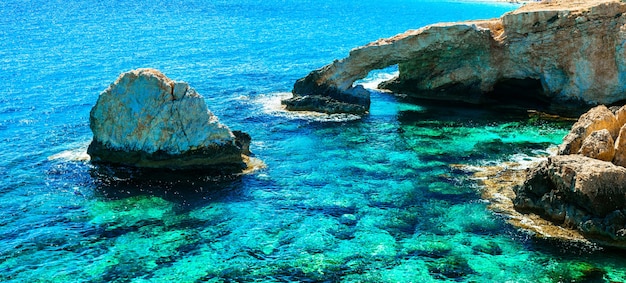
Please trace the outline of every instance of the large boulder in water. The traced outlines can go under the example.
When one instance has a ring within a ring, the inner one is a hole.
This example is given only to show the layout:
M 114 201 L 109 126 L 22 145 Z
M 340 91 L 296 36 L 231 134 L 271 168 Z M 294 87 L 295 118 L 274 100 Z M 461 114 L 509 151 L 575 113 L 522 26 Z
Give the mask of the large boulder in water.
M 523 186 L 516 188 L 515 209 L 524 212 L 535 212 L 556 223 L 579 230 L 585 236 L 601 243 L 626 248 L 626 168 L 603 161 L 578 155 L 559 155 L 551 157 L 530 170 Z
M 250 142 L 250 136 L 241 132 L 234 132 L 219 122 L 218 118 L 209 111 L 203 98 L 186 83 L 173 81 L 157 70 L 151 69 L 137 69 L 123 74 L 99 96 L 97 103 L 90 112 L 90 126 L 94 136 L 87 151 L 93 162 L 119 164 L 147 168 L 188 169 L 206 169 L 233 172 L 240 171 L 246 167 L 244 160 L 249 153 L 248 147 Z
M 520 212 L 533 212 L 559 225 L 578 230 L 583 236 L 596 242 L 617 247 L 626 248 L 626 170 L 626 124 L 626 107 L 608 109 L 604 104 L 591 109 L 580 117 L 559 147 L 559 155 L 551 157 L 530 169 L 523 184 L 515 189 L 514 207 Z

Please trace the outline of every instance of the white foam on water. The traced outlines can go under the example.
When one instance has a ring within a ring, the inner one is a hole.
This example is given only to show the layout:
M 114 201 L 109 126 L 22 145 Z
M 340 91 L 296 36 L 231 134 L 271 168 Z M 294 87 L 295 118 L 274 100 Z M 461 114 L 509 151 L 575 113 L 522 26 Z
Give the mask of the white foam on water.
M 75 148 L 68 150 L 63 151 L 52 155 L 48 157 L 48 160 L 54 160 L 77 161 L 89 161 L 90 157 L 87 153 L 87 146 L 80 146 L 79 148 Z
M 518 169 L 520 170 L 530 168 L 536 164 L 542 161 L 546 160 L 547 157 L 557 155 L 558 146 L 551 146 L 547 148 L 539 150 L 533 150 L 530 154 L 520 153 L 513 154 L 509 156 L 505 159 L 489 160 L 485 160 L 476 165 L 466 165 L 462 166 L 464 170 L 472 172 L 476 172 L 484 170 L 484 167 L 495 166 L 503 166 L 509 169 Z
M 557 151 L 557 146 L 552 146 L 544 150 L 533 150 L 531 155 L 523 154 L 513 154 L 507 161 L 513 162 L 519 164 L 519 168 L 529 168 L 535 164 L 546 159 L 546 157 L 556 155 Z
M 369 73 L 368 76 L 360 80 L 355 81 L 352 85 L 362 85 L 365 89 L 378 90 L 378 85 L 383 82 L 387 81 L 399 75 L 399 70 L 398 72 L 397 66 L 392 66 L 387 68 L 379 70 L 374 70 Z

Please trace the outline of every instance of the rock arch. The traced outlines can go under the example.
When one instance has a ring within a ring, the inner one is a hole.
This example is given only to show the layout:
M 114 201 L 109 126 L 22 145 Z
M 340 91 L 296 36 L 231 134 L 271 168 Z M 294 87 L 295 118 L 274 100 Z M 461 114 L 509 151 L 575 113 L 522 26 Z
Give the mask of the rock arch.
M 291 110 L 312 110 L 324 112 L 344 112 L 363 113 L 369 109 L 369 93 L 360 86 L 353 87 L 353 83 L 367 75 L 371 70 L 384 68 L 395 64 L 399 64 L 399 76 L 380 86 L 418 98 L 483 103 L 497 95 L 507 95 L 492 91 L 496 85 L 509 81 L 540 83 L 542 92 L 537 98 L 551 105 L 578 107 L 582 105 L 609 104 L 626 99 L 626 19 L 623 15 L 626 10 L 626 4 L 616 0 L 591 1 L 587 0 L 572 4 L 566 1 L 556 1 L 528 4 L 497 19 L 432 25 L 368 44 L 350 51 L 349 56 L 314 71 L 296 82 L 293 89 L 293 97 L 282 102 Z

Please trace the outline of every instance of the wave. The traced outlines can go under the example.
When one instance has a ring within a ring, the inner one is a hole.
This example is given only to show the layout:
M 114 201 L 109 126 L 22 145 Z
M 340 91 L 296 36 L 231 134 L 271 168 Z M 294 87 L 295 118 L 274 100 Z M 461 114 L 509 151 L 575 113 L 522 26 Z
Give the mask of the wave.
M 362 85 L 364 88 L 372 90 L 379 90 L 378 85 L 383 82 L 390 80 L 399 75 L 398 68 L 396 64 L 395 66 L 391 66 L 383 69 L 375 70 L 371 71 L 366 77 L 360 80 L 355 81 L 352 85 Z
M 49 156 L 47 160 L 53 160 L 76 161 L 90 161 L 90 157 L 87 153 L 87 149 L 89 145 L 90 141 L 86 143 L 83 142 L 74 144 L 68 146 L 72 149 L 62 151 L 55 154 Z

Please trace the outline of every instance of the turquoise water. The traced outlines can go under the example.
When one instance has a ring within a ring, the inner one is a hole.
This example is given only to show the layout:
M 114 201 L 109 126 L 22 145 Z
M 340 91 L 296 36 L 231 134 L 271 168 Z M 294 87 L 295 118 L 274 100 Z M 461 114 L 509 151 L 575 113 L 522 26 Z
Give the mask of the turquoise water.
M 311 1 L 307 0 L 271 1 L 236 0 L 232 1 L 66 1 L 7 0 L 0 4 L 0 120 L 0 281 L 7 282 L 545 282 L 605 282 L 626 280 L 626 259 L 622 252 L 592 249 L 536 240 L 506 224 L 505 219 L 487 210 L 477 188 L 466 173 L 452 168 L 451 164 L 481 165 L 542 153 L 546 147 L 558 143 L 571 124 L 545 121 L 512 111 L 497 111 L 410 103 L 386 94 L 372 92 L 372 112 L 364 117 L 311 115 L 282 112 L 278 105 L 297 79 L 335 59 L 345 57 L 351 48 L 434 22 L 496 17 L 517 6 L 454 1 Z M 249 175 L 227 177 L 177 173 L 153 175 L 131 170 L 94 167 L 80 158 L 91 138 L 87 117 L 99 94 L 122 72 L 141 67 L 156 67 L 173 79 L 186 81 L 205 97 L 210 109 L 233 129 L 242 129 L 253 136 L 252 150 L 267 166 Z M 381 78 L 394 70 L 385 70 L 371 75 L 367 82 Z

